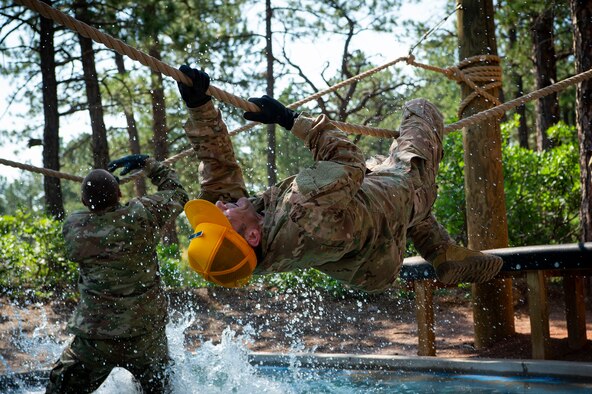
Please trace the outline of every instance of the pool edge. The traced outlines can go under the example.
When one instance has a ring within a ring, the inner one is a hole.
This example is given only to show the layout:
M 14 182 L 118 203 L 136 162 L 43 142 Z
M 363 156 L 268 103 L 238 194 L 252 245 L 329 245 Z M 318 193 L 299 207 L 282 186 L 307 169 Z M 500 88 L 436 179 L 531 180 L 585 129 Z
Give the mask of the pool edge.
M 403 370 L 473 374 L 525 375 L 564 378 L 592 381 L 592 363 L 572 361 L 518 359 L 489 359 L 485 358 L 473 359 L 431 357 L 419 356 L 362 355 L 350 354 L 304 353 L 280 353 L 254 352 L 249 354 L 249 359 L 252 364 L 264 366 L 286 366 L 295 364 L 300 367 L 316 367 L 348 369 Z

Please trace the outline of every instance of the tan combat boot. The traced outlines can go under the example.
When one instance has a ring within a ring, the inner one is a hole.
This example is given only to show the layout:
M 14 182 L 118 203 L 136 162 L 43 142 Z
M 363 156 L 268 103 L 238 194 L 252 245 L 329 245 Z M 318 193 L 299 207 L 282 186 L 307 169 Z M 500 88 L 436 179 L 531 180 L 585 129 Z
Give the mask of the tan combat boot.
M 459 246 L 453 244 L 449 244 L 442 250 L 436 253 L 435 257 L 430 260 L 436 272 L 438 279 L 445 284 L 453 284 L 465 282 L 480 283 L 487 282 L 497 275 L 503 265 L 503 261 L 500 257 L 486 254 Z

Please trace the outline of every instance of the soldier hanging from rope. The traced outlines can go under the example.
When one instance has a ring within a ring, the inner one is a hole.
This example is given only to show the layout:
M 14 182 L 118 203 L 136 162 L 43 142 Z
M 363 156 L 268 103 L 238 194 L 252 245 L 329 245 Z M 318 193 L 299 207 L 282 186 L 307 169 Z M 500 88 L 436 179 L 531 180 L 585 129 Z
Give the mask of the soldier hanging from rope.
M 246 284 L 252 275 L 309 268 L 315 268 L 352 287 L 370 292 L 382 291 L 393 285 L 399 273 L 408 236 L 412 241 L 419 253 L 433 265 L 440 281 L 447 284 L 462 282 L 483 282 L 492 279 L 502 267 L 501 258 L 455 245 L 443 227 L 437 222 L 432 213 L 437 188 L 435 181 L 442 154 L 443 117 L 436 107 L 425 100 L 419 99 L 408 102 L 404 108 L 399 138 L 392 145 L 387 157 L 375 158 L 367 164 L 359 148 L 348 139 L 344 133 L 333 128 L 325 115 L 314 118 L 294 112 L 269 96 L 251 99 L 262 111 L 243 113 L 246 119 L 268 124 L 275 123 L 292 132 L 311 150 L 315 160 L 314 165 L 268 189 L 262 195 L 249 197 L 227 130 L 220 113 L 206 93 L 210 80 L 205 72 L 182 65 L 180 70 L 191 78 L 193 87 L 178 83 L 180 94 L 188 107 L 189 117 L 184 129 L 200 161 L 201 192 L 200 199 L 187 202 L 185 211 L 194 231 L 188 252 L 190 265 L 207 280 L 223 286 L 232 287 Z

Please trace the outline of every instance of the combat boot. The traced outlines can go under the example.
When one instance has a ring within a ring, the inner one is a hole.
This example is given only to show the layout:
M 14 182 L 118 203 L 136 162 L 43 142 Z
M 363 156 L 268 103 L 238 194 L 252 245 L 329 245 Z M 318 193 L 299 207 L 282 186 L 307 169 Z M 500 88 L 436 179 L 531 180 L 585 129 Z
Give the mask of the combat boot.
M 440 250 L 432 257 L 428 260 L 432 263 L 439 281 L 445 284 L 453 284 L 465 282 L 480 283 L 487 282 L 496 276 L 502 267 L 503 261 L 500 257 L 486 254 L 459 246 L 450 243 Z

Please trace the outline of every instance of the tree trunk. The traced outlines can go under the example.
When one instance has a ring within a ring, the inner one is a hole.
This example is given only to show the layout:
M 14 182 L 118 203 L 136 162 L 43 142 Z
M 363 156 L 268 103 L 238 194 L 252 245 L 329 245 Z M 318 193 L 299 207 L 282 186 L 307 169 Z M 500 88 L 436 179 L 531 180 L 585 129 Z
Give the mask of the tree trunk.
M 266 56 L 267 68 L 266 83 L 267 81 L 266 94 L 274 98 L 274 84 L 275 80 L 274 75 L 274 60 L 272 42 L 272 31 L 271 26 L 273 14 L 273 10 L 271 6 L 271 0 L 266 0 Z M 276 140 L 276 124 L 269 124 L 267 127 L 267 171 L 268 185 L 273 186 L 277 181 L 276 154 L 277 145 Z
M 592 169 L 590 165 L 592 158 L 592 80 L 589 79 L 578 84 L 576 90 L 576 122 L 578 134 L 580 153 L 580 172 L 582 200 L 580 212 L 582 231 L 581 241 L 586 242 L 592 241 Z M 585 0 L 571 0 L 571 10 L 574 29 L 574 48 L 576 73 L 581 73 L 592 68 L 592 23 L 592 2 Z
M 554 13 L 551 7 L 534 18 L 532 26 L 533 42 L 533 49 L 536 80 L 536 88 L 541 89 L 550 85 L 557 81 L 556 59 L 554 45 L 554 35 L 553 31 Z M 558 98 L 556 92 L 538 100 L 536 106 L 536 111 L 537 151 L 548 150 L 553 145 L 547 134 L 547 129 L 557 123 L 560 115 Z
M 133 154 L 141 154 L 141 149 L 139 139 L 139 135 L 133 111 L 133 98 L 130 93 L 129 98 L 123 98 L 121 103 L 126 120 L 129 142 L 130 152 Z M 146 182 L 144 177 L 139 177 L 134 180 L 136 196 L 140 197 L 146 194 Z M 115 61 L 117 68 L 119 74 L 123 77 L 127 74 L 125 67 L 123 56 L 118 53 L 115 53 Z
M 592 160 L 592 80 L 588 79 L 577 85 L 576 92 L 576 122 L 578 133 L 580 157 L 581 202 L 580 215 L 582 229 L 581 238 L 583 242 L 592 241 L 592 168 L 590 164 Z M 590 55 L 592 51 L 592 2 L 584 0 L 571 0 L 570 4 L 573 27 L 576 74 L 592 69 L 592 59 Z M 592 293 L 592 281 L 588 281 L 588 293 Z
M 43 156 L 43 167 L 57 171 L 60 171 L 59 150 L 59 117 L 56 72 L 54 38 L 54 34 L 55 28 L 52 20 L 41 17 L 40 28 L 40 61 L 42 80 L 43 103 L 44 113 Z M 45 209 L 46 213 L 60 220 L 64 218 L 64 213 L 63 198 L 60 178 L 48 176 L 44 176 Z M 45 3 L 51 6 L 53 0 L 44 0 Z
M 508 235 L 501 153 L 501 135 L 499 122 L 494 120 L 466 127 L 463 134 L 465 166 L 465 177 L 467 228 L 470 248 L 478 250 L 508 247 Z M 473 284 L 475 335 L 475 345 L 479 348 L 488 346 L 514 333 L 514 328 L 511 279 L 496 279 L 485 284 Z M 495 38 L 493 0 L 456 0 L 462 7 L 458 13 L 459 59 L 485 54 L 497 55 L 497 46 Z M 492 107 L 492 102 L 478 96 L 466 108 L 462 114 L 463 118 Z M 466 98 L 472 91 L 468 85 L 462 84 L 462 99 Z M 491 91 L 494 96 L 499 96 L 499 90 Z M 476 65 L 485 65 L 484 61 Z
M 109 151 L 106 128 L 104 121 L 103 109 L 98 78 L 96 70 L 95 59 L 92 40 L 79 35 L 79 39 L 81 50 L 81 57 L 91 124 L 92 134 L 92 138 L 91 143 L 93 151 L 94 168 L 107 168 L 109 161 Z M 90 17 L 88 7 L 88 3 L 84 0 L 78 0 L 76 4 L 76 19 L 89 24 Z
M 521 105 L 516 108 L 515 112 L 520 116 L 518 134 L 519 145 L 525 149 L 529 149 L 528 134 L 528 130 L 526 118 L 526 105 Z M 511 83 L 510 85 L 515 88 L 515 92 L 514 97 L 517 98 L 523 96 L 523 78 L 521 74 L 517 72 L 514 64 L 509 64 L 513 71 L 510 73 Z M 510 48 L 514 48 L 517 43 L 517 31 L 515 26 L 512 26 L 509 31 L 509 44 Z
M 162 74 L 155 71 L 151 71 L 151 91 L 153 118 L 153 134 L 154 156 L 156 160 L 163 161 L 168 157 L 169 149 L 167 138 L 167 134 L 168 130 L 167 126 L 165 98 L 163 84 Z M 178 238 L 176 230 L 175 220 L 171 220 L 163 227 L 163 243 L 166 245 L 178 244 Z M 160 50 L 157 42 L 149 48 L 149 54 L 159 60 L 161 59 Z

